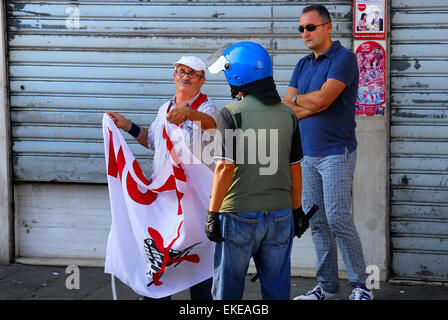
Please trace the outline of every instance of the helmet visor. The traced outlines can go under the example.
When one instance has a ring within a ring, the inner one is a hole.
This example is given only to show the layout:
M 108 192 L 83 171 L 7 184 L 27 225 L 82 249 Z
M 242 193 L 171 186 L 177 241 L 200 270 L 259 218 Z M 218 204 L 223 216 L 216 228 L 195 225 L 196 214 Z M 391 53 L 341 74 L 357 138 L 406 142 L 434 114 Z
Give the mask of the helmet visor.
M 223 55 L 224 51 L 233 44 L 227 43 L 224 45 L 214 53 L 211 55 L 206 59 L 208 67 L 208 69 L 211 74 L 215 74 L 221 71 L 222 71 L 226 70 L 225 65 L 228 61 L 226 59 Z
M 220 56 L 212 65 L 208 67 L 208 69 L 211 74 L 215 74 L 221 71 L 227 70 L 226 69 L 226 64 L 228 63 L 227 59 L 223 56 Z

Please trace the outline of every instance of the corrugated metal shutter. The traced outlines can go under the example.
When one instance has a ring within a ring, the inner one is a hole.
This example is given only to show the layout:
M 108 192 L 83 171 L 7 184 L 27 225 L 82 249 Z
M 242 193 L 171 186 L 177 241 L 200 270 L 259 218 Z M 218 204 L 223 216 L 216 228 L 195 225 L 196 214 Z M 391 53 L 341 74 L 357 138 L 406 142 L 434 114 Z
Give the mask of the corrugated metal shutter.
M 352 1 L 247 1 L 243 2 L 225 1 L 161 1 L 148 2 L 134 1 L 7 1 L 12 125 L 13 135 L 14 181 L 44 181 L 105 183 L 105 167 L 100 126 L 103 112 L 119 111 L 141 125 L 146 125 L 152 121 L 160 105 L 174 94 L 171 63 L 184 54 L 193 54 L 206 58 L 223 44 L 249 40 L 262 44 L 272 53 L 276 79 L 280 93 L 284 94 L 294 66 L 299 58 L 308 52 L 297 33 L 298 18 L 303 7 L 315 2 L 327 5 L 334 18 L 334 37 L 348 47 L 352 47 Z M 230 101 L 228 88 L 222 75 L 209 76 L 204 90 L 221 107 Z M 129 138 L 133 152 L 141 162 L 145 172 L 150 172 L 152 154 Z M 79 29 L 68 28 L 66 23 L 74 25 L 69 17 L 79 9 Z
M 448 281 L 448 86 L 448 2 L 444 0 L 392 0 L 391 72 L 391 86 L 392 90 L 391 109 L 390 173 L 391 193 L 391 220 L 392 266 L 396 277 L 412 278 L 423 280 Z
M 110 220 L 107 189 L 73 182 L 102 183 L 106 181 L 101 125 L 102 116 L 105 111 L 120 111 L 140 125 L 148 125 L 154 118 L 160 105 L 174 94 L 172 62 L 185 54 L 193 54 L 205 59 L 224 44 L 247 40 L 258 42 L 266 47 L 273 56 L 274 76 L 281 96 L 285 94 L 295 63 L 309 51 L 304 45 L 297 30 L 300 13 L 304 6 L 314 3 L 321 3 L 327 6 L 332 14 L 334 28 L 333 37 L 347 47 L 352 48 L 352 1 L 314 1 L 252 0 L 243 2 L 207 0 L 107 1 L 7 1 L 10 79 L 10 93 L 13 136 L 14 178 L 16 182 L 70 182 L 61 186 L 57 184 L 16 183 L 17 248 L 19 257 L 50 257 L 103 258 Z M 292 253 L 292 266 L 314 271 L 315 255 L 311 237 L 295 242 L 296 249 Z M 231 101 L 228 87 L 222 74 L 209 76 L 203 90 L 221 107 Z M 151 172 L 152 153 L 124 134 L 146 174 Z M 67 29 L 67 19 L 75 9 L 79 10 L 79 29 Z

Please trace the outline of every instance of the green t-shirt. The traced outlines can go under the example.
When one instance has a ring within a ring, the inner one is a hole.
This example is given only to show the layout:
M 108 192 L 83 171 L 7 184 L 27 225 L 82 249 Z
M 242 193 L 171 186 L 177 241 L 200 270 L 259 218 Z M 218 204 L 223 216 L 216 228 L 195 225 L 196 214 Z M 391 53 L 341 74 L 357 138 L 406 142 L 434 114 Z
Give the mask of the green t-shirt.
M 292 110 L 282 103 L 271 105 L 265 105 L 256 98 L 250 95 L 237 102 L 227 105 L 221 110 L 217 123 L 217 135 L 215 139 L 215 160 L 224 159 L 234 162 L 235 168 L 233 180 L 221 207 L 220 212 L 241 212 L 285 209 L 292 207 L 290 165 L 301 161 L 303 157 L 299 128 L 297 120 Z

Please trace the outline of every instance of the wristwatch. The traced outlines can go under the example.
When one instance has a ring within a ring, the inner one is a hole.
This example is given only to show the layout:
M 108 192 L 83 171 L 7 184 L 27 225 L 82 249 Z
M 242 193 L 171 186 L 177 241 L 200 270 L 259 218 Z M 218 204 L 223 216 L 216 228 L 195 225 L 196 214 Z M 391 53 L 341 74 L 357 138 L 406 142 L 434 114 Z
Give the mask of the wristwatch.
M 291 103 L 292 102 L 294 104 L 296 104 L 297 96 L 296 94 L 292 99 Z

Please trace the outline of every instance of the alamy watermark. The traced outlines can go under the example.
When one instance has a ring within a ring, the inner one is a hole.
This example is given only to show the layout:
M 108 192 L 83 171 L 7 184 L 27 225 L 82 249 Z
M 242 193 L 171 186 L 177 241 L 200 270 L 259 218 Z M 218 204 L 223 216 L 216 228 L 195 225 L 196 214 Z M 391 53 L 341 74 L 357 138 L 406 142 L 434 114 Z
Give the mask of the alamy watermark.
M 170 139 L 180 159 L 186 164 L 195 164 L 202 163 L 206 165 L 210 165 L 214 163 L 216 159 L 230 160 L 236 164 L 260 164 L 259 175 L 273 175 L 277 173 L 279 162 L 279 129 L 225 129 L 223 134 L 219 131 L 214 129 L 204 130 L 200 130 L 200 123 L 194 123 L 192 135 L 184 134 L 183 130 L 177 128 L 172 131 L 170 135 Z M 182 152 L 182 144 L 187 146 L 190 152 Z
M 79 29 L 80 27 L 80 11 L 78 6 L 76 5 L 69 5 L 71 6 L 67 6 L 65 12 L 68 16 L 66 19 L 65 24 L 67 29 Z
M 80 289 L 80 271 L 78 266 L 74 265 L 70 265 L 66 267 L 65 273 L 69 275 L 66 280 L 65 285 L 68 290 L 72 290 L 76 289 L 76 290 Z
M 380 270 L 378 266 L 376 265 L 370 265 L 366 267 L 366 273 L 369 274 L 366 281 L 366 286 L 369 290 L 376 289 L 380 289 Z

